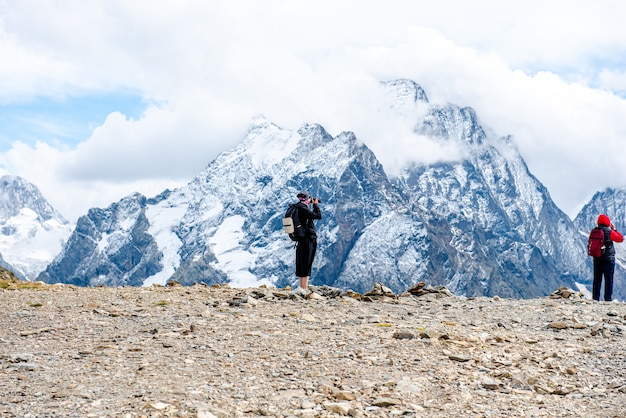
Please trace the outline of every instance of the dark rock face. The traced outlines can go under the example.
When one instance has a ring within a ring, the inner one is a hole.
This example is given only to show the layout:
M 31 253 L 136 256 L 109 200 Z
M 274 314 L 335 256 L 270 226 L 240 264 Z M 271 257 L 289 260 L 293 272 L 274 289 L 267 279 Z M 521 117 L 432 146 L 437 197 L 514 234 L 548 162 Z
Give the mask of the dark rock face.
M 156 248 L 156 243 L 148 231 L 149 223 L 145 213 L 148 199 L 138 193 L 113 204 L 107 209 L 91 209 L 87 215 L 79 218 L 77 225 L 62 252 L 38 278 L 49 283 L 67 283 L 83 286 L 90 286 L 104 284 L 126 285 L 137 286 L 142 285 L 145 278 L 158 272 L 161 268 L 160 262 L 161 254 Z

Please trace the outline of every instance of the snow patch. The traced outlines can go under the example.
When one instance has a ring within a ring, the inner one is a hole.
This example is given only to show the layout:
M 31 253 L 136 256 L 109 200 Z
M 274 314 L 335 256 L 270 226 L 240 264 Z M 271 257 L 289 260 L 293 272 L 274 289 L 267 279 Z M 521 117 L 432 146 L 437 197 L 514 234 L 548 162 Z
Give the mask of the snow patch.
M 109 234 L 105 233 L 101 233 L 101 238 L 98 242 L 98 249 L 101 253 L 105 253 L 109 245 Z
M 57 220 L 49 220 L 42 223 L 37 213 L 31 209 L 24 207 L 14 216 L 0 223 L 0 255 L 19 273 L 29 280 L 34 280 L 37 276 L 52 260 L 61 250 L 65 241 L 72 231 L 72 226 L 63 224 Z
M 180 258 L 179 251 L 182 246 L 182 242 L 174 231 L 172 227 L 177 224 L 187 211 L 188 204 L 172 205 L 172 202 L 166 200 L 154 206 L 149 206 L 146 210 L 146 215 L 150 224 L 148 231 L 153 237 L 157 244 L 158 248 L 163 254 L 161 271 L 153 275 L 146 278 L 143 283 L 143 286 L 149 286 L 153 284 L 165 285 L 167 281 L 174 273 L 180 264 Z
M 208 241 L 218 261 L 211 265 L 216 269 L 225 272 L 230 280 L 231 287 L 256 287 L 263 284 L 248 270 L 254 266 L 256 257 L 248 251 L 244 250 L 240 243 L 245 234 L 242 228 L 246 218 L 239 215 L 226 217 L 215 233 Z
M 266 130 L 253 138 L 249 151 L 252 162 L 255 166 L 271 166 L 281 161 L 286 158 L 297 148 L 298 142 L 298 136 L 288 131 L 275 132 L 271 130 Z

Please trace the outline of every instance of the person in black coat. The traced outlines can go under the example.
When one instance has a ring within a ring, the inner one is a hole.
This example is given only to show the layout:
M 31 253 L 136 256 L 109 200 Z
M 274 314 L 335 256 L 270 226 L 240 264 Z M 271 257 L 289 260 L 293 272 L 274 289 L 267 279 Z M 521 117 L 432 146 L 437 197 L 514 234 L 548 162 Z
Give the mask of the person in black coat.
M 308 289 L 308 282 L 316 252 L 317 246 L 317 236 L 315 226 L 313 221 L 322 219 L 322 214 L 319 205 L 319 198 L 312 199 L 310 195 L 307 191 L 303 190 L 296 195 L 299 201 L 296 205 L 297 207 L 299 220 L 306 232 L 304 238 L 296 242 L 296 276 L 299 277 L 299 286 L 303 289 Z M 312 210 L 308 207 L 312 203 Z

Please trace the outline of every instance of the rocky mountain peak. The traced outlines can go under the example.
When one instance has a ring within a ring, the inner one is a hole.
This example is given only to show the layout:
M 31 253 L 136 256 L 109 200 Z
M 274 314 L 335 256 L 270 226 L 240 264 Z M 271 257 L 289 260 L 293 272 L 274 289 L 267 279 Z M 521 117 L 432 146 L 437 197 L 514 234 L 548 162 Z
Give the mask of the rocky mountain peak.
M 405 79 L 399 79 L 382 82 L 382 84 L 388 92 L 389 95 L 400 108 L 402 104 L 414 104 L 420 102 L 428 103 L 429 101 L 426 93 L 422 87 L 413 80 Z
M 49 204 L 35 185 L 18 176 L 2 176 L 0 180 L 0 252 L 2 256 L 4 265 L 14 272 L 19 278 L 34 279 L 40 273 L 61 249 L 65 239 L 70 235 L 72 227 L 64 217 Z
M 18 215 L 22 210 L 27 209 L 33 212 L 40 223 L 53 219 L 63 224 L 68 224 L 62 215 L 51 206 L 42 195 L 37 187 L 33 184 L 18 176 L 5 175 L 0 178 L 0 220 L 6 220 Z

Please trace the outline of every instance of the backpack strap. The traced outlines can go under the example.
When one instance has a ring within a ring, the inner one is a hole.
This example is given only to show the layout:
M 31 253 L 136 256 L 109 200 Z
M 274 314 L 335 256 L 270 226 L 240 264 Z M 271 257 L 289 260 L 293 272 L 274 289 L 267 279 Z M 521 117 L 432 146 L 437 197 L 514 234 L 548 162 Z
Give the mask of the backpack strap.
M 611 229 L 608 227 L 603 227 L 604 235 L 604 239 L 605 245 L 608 249 L 608 247 L 613 245 L 613 243 L 610 237 Z

